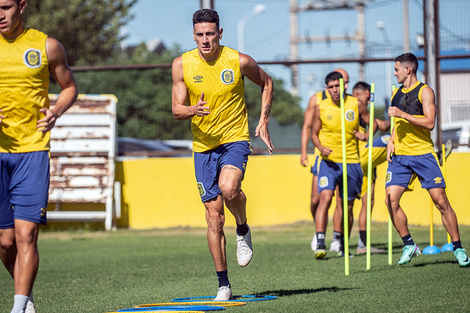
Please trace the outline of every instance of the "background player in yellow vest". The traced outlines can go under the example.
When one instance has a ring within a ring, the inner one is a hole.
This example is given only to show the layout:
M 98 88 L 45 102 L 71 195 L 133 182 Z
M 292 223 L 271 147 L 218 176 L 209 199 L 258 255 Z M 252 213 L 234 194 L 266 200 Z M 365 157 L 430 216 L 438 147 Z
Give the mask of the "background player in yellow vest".
M 326 76 L 325 81 L 327 90 L 331 97 L 324 100 L 315 106 L 314 121 L 312 137 L 314 144 L 320 151 L 321 157 L 318 174 L 318 187 L 320 195 L 320 200 L 315 217 L 317 240 L 316 259 L 324 258 L 326 254 L 324 234 L 328 220 L 328 211 L 336 186 L 339 186 L 340 197 L 343 198 L 342 177 L 342 144 L 341 117 L 339 81 L 343 76 L 337 72 L 332 72 Z M 359 198 L 362 181 L 362 172 L 359 159 L 356 135 L 360 135 L 359 131 L 359 117 L 368 123 L 369 119 L 369 113 L 364 103 L 360 103 L 357 98 L 344 94 L 346 143 L 346 150 L 348 178 L 348 196 L 349 229 L 348 236 L 351 229 L 353 220 L 352 210 L 354 199 Z M 366 135 L 362 133 L 362 140 Z M 374 122 L 374 129 L 377 127 Z M 342 246 L 340 249 L 342 254 Z
M 0 256 L 6 268 L 14 279 L 15 287 L 14 303 L 12 313 L 25 312 L 32 313 L 36 312 L 32 299 L 32 291 L 39 264 L 37 244 L 39 224 L 47 224 L 46 211 L 48 199 L 49 175 L 49 146 L 50 132 L 59 117 L 73 104 L 77 96 L 77 87 L 72 73 L 67 64 L 65 50 L 58 41 L 37 30 L 24 27 L 22 17 L 26 4 L 26 0 L 0 0 L 0 150 L 0 171 L 1 175 L 0 190 Z M 49 109 L 48 88 L 50 73 L 62 88 L 56 107 Z
M 247 224 L 246 211 L 246 197 L 241 189 L 241 185 L 251 149 L 249 139 L 247 112 L 244 96 L 244 85 L 243 78 L 246 77 L 261 87 L 262 95 L 261 115 L 255 135 L 260 137 L 267 146 L 269 153 L 272 153 L 273 147 L 270 137 L 268 127 L 273 91 L 273 82 L 269 75 L 249 56 L 219 44 L 224 29 L 219 28 L 219 16 L 215 10 L 204 9 L 195 12 L 193 16 L 193 33 L 197 48 L 187 52 L 174 60 L 172 70 L 173 79 L 172 102 L 172 113 L 177 120 L 191 119 L 196 177 L 201 199 L 205 206 L 208 227 L 207 238 L 219 281 L 219 287 L 216 300 L 228 300 L 233 297 L 227 274 L 227 266 L 225 246 L 226 241 L 223 229 L 225 219 L 224 210 L 224 203 L 235 218 L 237 225 L 237 260 L 240 266 L 245 267 L 252 259 L 251 231 Z
M 308 165 L 308 143 L 312 136 L 312 132 L 314 117 L 314 109 L 316 105 L 330 96 L 326 89 L 311 96 L 306 110 L 304 114 L 304 121 L 301 134 L 301 165 L 305 167 Z M 320 154 L 317 148 L 314 149 L 314 163 L 311 168 L 311 172 L 313 175 L 312 179 L 311 202 L 310 208 L 314 223 L 315 223 L 315 216 L 320 197 L 318 191 L 318 161 Z M 342 211 L 338 193 L 337 191 L 335 211 L 333 217 L 333 239 L 329 250 L 335 252 L 340 252 L 340 242 L 341 234 L 340 230 L 341 226 Z M 344 82 L 344 89 L 347 90 L 349 80 L 349 76 L 346 70 L 339 68 L 332 70 L 342 74 Z M 314 233 L 311 243 L 311 247 L 312 251 L 316 251 L 317 242 L 316 233 Z
M 416 74 L 418 67 L 417 57 L 410 53 L 406 53 L 395 58 L 395 75 L 398 83 L 403 85 L 396 89 L 392 97 L 391 106 L 388 111 L 389 116 L 395 117 L 394 125 L 387 149 L 387 159 L 389 163 L 386 178 L 386 203 L 393 223 L 404 243 L 403 253 L 398 263 L 402 265 L 411 261 L 412 257 L 420 254 L 420 250 L 413 240 L 408 229 L 406 215 L 399 205 L 401 197 L 408 185 L 413 173 L 417 174 L 423 188 L 427 189 L 435 205 L 441 213 L 442 222 L 452 239 L 454 254 L 460 266 L 469 266 L 470 260 L 461 245 L 456 214 L 450 204 L 445 191 L 445 183 L 438 164 L 430 132 L 434 128 L 436 115 L 435 96 L 433 90 L 418 80 Z

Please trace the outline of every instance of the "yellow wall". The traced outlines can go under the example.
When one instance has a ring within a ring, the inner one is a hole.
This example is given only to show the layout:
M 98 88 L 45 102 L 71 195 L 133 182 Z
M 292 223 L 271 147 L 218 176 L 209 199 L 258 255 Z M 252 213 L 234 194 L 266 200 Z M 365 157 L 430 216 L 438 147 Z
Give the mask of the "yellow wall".
M 201 203 L 196 185 L 192 158 L 152 158 L 150 159 L 129 159 L 118 163 L 116 174 L 118 180 L 122 182 L 122 203 L 123 215 L 118 226 L 128 226 L 134 229 L 144 229 L 183 226 L 205 227 L 204 207 Z M 298 221 L 312 221 L 309 208 L 312 176 L 309 168 L 301 167 L 299 155 L 275 155 L 271 156 L 250 156 L 246 174 L 242 187 L 247 196 L 247 214 L 251 226 L 262 226 L 292 223 Z M 470 202 L 470 153 L 454 153 L 449 157 L 447 166 L 448 186 L 448 196 L 456 212 L 460 224 L 470 225 L 470 212 L 467 207 Z M 429 225 L 430 217 L 430 198 L 417 181 L 415 191 L 406 193 L 402 200 L 402 206 L 407 214 L 410 225 Z M 384 178 L 387 164 L 382 164 L 378 169 L 378 176 L 376 190 L 376 203 L 372 217 L 372 221 L 388 222 L 388 215 L 384 202 Z M 433 209 L 434 224 L 441 225 L 439 211 Z M 233 218 L 227 210 L 227 225 L 235 226 Z M 360 209 L 358 200 L 356 201 L 355 212 L 356 220 Z M 333 209 L 329 209 L 331 217 Z

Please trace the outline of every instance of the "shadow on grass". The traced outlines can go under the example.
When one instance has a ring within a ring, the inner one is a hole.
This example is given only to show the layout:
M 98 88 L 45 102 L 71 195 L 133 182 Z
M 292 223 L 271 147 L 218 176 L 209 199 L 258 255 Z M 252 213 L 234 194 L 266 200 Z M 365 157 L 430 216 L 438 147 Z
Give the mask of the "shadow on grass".
M 333 286 L 334 287 L 327 287 L 315 289 L 300 289 L 288 290 L 284 289 L 278 290 L 269 290 L 255 294 L 256 296 L 273 295 L 279 297 L 283 297 L 295 295 L 308 294 L 313 294 L 323 292 L 337 292 L 353 290 L 360 289 L 358 288 L 341 288 Z

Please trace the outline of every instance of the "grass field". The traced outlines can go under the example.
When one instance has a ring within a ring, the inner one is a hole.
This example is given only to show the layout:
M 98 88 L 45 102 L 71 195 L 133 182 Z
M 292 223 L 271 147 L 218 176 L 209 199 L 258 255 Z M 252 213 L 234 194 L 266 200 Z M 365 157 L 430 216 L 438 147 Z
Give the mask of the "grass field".
M 405 266 L 396 265 L 401 254 L 402 242 L 394 231 L 393 265 L 388 265 L 386 254 L 372 255 L 372 268 L 366 271 L 366 259 L 363 254 L 350 259 L 350 276 L 344 276 L 344 259 L 328 253 L 326 260 L 315 260 L 310 245 L 313 226 L 309 223 L 299 223 L 293 225 L 264 228 L 253 228 L 254 258 L 249 267 L 241 268 L 236 264 L 235 251 L 236 242 L 233 228 L 226 229 L 230 281 L 235 295 L 276 295 L 278 300 L 251 302 L 242 307 L 228 307 L 224 312 L 446 312 L 470 312 L 470 268 L 460 268 L 451 252 L 439 255 L 421 255 Z M 139 304 L 166 302 L 178 297 L 215 296 L 217 289 L 217 279 L 205 238 L 205 229 L 182 228 L 150 231 L 84 232 L 41 232 L 39 245 L 41 262 L 34 293 L 38 313 L 61 313 L 108 312 L 132 307 Z M 0 271 L 0 312 L 9 312 L 12 306 L 14 284 L 3 267 Z M 372 231 L 372 242 L 376 247 L 386 248 L 387 236 L 387 225 L 374 223 Z M 411 227 L 411 233 L 422 250 L 429 243 L 429 228 Z M 435 244 L 440 246 L 446 242 L 446 231 L 440 227 L 434 227 Z M 470 227 L 460 227 L 464 247 L 470 248 Z M 351 240 L 351 251 L 355 253 L 358 229 L 354 228 Z M 331 224 L 326 235 L 331 238 Z

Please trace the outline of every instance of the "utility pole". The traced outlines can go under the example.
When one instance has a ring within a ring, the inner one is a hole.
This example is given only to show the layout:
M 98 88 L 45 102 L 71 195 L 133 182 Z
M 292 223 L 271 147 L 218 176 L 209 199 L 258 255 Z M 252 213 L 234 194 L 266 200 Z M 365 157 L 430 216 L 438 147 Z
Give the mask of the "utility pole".
M 214 9 L 214 0 L 200 0 L 200 8 L 203 9 Z
M 409 9 L 408 0 L 403 0 L 403 49 L 403 53 L 406 53 L 410 52 L 409 35 Z

